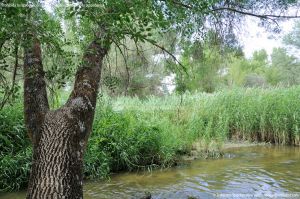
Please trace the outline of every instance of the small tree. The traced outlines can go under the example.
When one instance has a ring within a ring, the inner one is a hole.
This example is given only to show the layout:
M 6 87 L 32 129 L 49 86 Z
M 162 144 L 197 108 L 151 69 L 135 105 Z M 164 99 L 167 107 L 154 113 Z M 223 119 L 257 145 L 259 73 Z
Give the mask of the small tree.
M 272 53 L 271 56 L 272 64 L 272 68 L 276 68 L 278 70 L 280 75 L 279 74 L 280 81 L 283 85 L 288 86 L 296 85 L 300 83 L 299 72 L 300 74 L 300 62 L 294 56 L 288 55 L 286 49 L 282 48 L 274 48 Z

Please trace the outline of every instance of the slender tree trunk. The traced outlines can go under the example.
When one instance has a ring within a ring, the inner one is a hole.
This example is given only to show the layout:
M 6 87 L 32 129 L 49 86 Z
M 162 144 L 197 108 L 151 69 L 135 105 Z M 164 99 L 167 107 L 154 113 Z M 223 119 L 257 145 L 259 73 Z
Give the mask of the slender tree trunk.
M 41 57 L 41 51 L 39 42 L 31 38 L 32 45 L 25 49 L 24 72 L 24 102 L 25 122 L 31 139 L 33 144 L 33 161 L 27 196 L 28 199 L 43 199 L 54 198 L 75 199 L 83 197 L 82 185 L 83 175 L 83 155 L 92 126 L 94 115 L 101 72 L 102 61 L 107 53 L 108 49 L 95 41 L 90 44 L 83 58 L 83 66 L 77 72 L 73 91 L 70 96 L 66 104 L 62 107 L 53 111 L 49 110 L 44 74 Z

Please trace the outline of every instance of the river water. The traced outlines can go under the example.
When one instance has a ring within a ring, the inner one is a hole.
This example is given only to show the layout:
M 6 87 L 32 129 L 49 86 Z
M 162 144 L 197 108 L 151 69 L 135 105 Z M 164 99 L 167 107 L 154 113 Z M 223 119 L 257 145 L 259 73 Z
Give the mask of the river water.
M 228 149 L 225 154 L 225 157 L 217 160 L 196 160 L 187 165 L 161 170 L 157 170 L 150 172 L 125 173 L 113 175 L 109 181 L 101 182 L 86 182 L 84 188 L 84 198 L 89 199 L 105 199 L 140 198 L 145 195 L 145 192 L 151 192 L 152 198 L 165 199 L 210 198 L 295 198 L 300 199 L 300 147 L 285 147 L 263 146 L 257 146 L 255 147 L 247 147 Z M 17 199 L 25 197 L 25 192 L 19 192 L 0 195 L 0 199 Z

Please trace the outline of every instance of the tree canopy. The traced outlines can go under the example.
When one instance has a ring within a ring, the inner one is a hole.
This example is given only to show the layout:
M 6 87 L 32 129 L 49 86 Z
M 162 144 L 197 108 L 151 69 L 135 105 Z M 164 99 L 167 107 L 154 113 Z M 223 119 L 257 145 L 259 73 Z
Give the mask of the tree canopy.
M 1 2 L 0 19 L 1 30 L 0 35 L 0 54 L 1 58 L 0 69 L 1 92 L 3 97 L 2 106 L 17 94 L 20 87 L 16 82 L 21 79 L 18 75 L 21 68 L 23 50 L 20 46 L 26 46 L 26 34 L 35 34 L 42 44 L 43 56 L 48 87 L 49 91 L 55 92 L 56 89 L 66 85 L 73 77 L 77 68 L 81 65 L 81 57 L 90 42 L 96 38 L 107 45 L 114 44 L 124 58 L 124 49 L 128 49 L 128 40 L 138 43 L 145 42 L 151 44 L 165 53 L 176 62 L 177 67 L 181 70 L 187 70 L 174 55 L 180 41 L 186 42 L 203 40 L 212 30 L 225 46 L 238 47 L 235 37 L 237 30 L 242 31 L 241 24 L 245 16 L 258 17 L 261 21 L 261 25 L 274 31 L 278 31 L 277 21 L 297 17 L 288 9 L 297 7 L 299 3 L 297 0 L 274 0 L 270 1 L 234 0 L 210 0 L 206 1 L 188 0 L 181 1 L 175 0 L 123 1 L 97 0 L 50 1 L 53 11 L 49 12 L 46 8 L 47 1 L 29 0 L 5 0 Z M 176 44 L 170 42 L 166 45 L 161 39 L 172 31 L 177 39 Z

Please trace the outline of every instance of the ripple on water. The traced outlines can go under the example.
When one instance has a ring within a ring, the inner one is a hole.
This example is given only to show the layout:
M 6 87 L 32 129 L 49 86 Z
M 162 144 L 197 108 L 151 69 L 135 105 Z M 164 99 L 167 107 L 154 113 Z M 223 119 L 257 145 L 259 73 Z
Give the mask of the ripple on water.
M 217 194 L 255 194 L 261 198 L 265 198 L 264 194 L 300 193 L 300 150 L 292 147 L 261 147 L 253 147 L 237 149 L 228 152 L 231 157 L 214 160 L 198 160 L 193 162 L 188 166 L 154 171 L 151 173 L 125 173 L 112 176 L 110 181 L 106 182 L 89 182 L 85 183 L 84 190 L 85 199 L 121 199 L 141 198 L 145 192 L 150 192 L 154 199 L 172 198 L 177 199 L 185 199 L 191 196 L 198 198 L 217 198 Z M 24 198 L 25 194 L 23 191 L 19 193 L 13 193 L 0 196 L 1 199 L 15 199 Z M 230 195 L 226 198 L 233 198 Z M 247 198 L 254 198 L 250 196 Z

